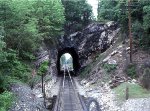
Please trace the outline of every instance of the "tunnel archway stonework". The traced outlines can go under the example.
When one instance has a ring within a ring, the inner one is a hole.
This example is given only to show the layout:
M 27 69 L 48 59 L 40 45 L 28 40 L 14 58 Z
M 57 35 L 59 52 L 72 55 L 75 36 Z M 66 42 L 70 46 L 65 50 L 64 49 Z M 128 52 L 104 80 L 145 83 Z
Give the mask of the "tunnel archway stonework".
M 59 37 L 57 46 L 53 48 L 50 48 L 46 42 L 46 44 L 49 49 L 49 55 L 51 62 L 49 73 L 52 75 L 59 75 L 60 71 L 60 62 L 59 62 L 61 55 L 63 55 L 65 53 L 70 53 L 73 58 L 74 69 L 76 73 L 80 70 L 78 69 L 85 67 L 88 63 L 89 62 L 88 60 L 92 53 L 99 52 L 97 51 L 103 52 L 111 45 L 112 45 L 115 38 L 119 30 L 119 29 L 116 23 L 112 22 L 109 22 L 105 24 L 96 24 L 98 23 L 91 24 L 81 31 L 80 32 L 76 32 L 68 36 Z

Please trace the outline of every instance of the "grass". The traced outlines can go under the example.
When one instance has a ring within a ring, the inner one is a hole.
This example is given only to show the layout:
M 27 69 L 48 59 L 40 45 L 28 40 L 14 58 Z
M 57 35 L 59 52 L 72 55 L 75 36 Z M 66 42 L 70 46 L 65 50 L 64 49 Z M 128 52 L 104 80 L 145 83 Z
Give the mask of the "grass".
M 1 94 L 0 95 L 0 111 L 6 111 L 11 107 L 13 99 L 14 99 L 13 94 L 10 92 L 6 91 Z
M 122 83 L 122 84 L 112 90 L 115 92 L 116 96 L 119 101 L 124 101 L 125 99 L 125 97 L 126 93 L 125 95 L 126 90 L 126 86 L 128 86 L 129 90 L 129 99 L 132 98 L 145 98 L 150 97 L 150 91 L 149 91 L 145 89 L 141 86 L 139 84 L 127 83 Z

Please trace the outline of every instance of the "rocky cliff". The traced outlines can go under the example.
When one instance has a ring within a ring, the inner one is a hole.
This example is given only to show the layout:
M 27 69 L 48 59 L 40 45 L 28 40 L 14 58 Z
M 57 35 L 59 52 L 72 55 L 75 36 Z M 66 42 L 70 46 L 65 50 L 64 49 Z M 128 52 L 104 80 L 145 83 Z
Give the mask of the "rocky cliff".
M 80 32 L 76 32 L 72 34 L 69 36 L 63 36 L 58 39 L 58 43 L 56 47 L 52 48 L 50 48 L 50 44 L 46 44 L 49 50 L 49 56 L 51 60 L 50 73 L 53 73 L 50 75 L 56 75 L 59 67 L 59 60 L 62 54 L 66 53 L 70 53 L 72 56 L 75 62 L 72 64 L 75 64 L 75 68 L 78 69 L 83 67 L 86 66 L 88 58 L 92 53 L 99 51 L 103 52 L 113 44 L 113 41 L 115 37 L 119 30 L 119 29 L 116 23 L 112 22 L 109 22 L 105 24 L 97 23 L 95 23 L 91 24 L 84 29 Z
M 67 37 L 64 37 L 59 40 L 58 51 L 61 50 L 63 50 L 65 48 L 69 48 L 73 47 L 76 51 L 79 56 L 79 59 L 81 67 L 85 65 L 86 61 L 91 54 L 97 51 L 101 51 L 102 52 L 106 50 L 111 44 L 112 46 L 113 40 L 115 36 L 118 32 L 118 28 L 116 23 L 112 22 L 109 22 L 105 24 L 99 24 L 95 23 L 91 24 L 80 32 L 78 32 L 74 33 Z

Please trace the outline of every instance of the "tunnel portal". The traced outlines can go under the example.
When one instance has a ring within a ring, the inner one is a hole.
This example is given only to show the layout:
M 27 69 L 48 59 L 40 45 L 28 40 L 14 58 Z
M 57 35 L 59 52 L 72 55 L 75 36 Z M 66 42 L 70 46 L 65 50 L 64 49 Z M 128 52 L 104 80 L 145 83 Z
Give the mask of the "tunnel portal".
M 77 53 L 73 47 L 71 48 L 66 48 L 59 50 L 58 51 L 57 65 L 58 76 L 64 75 L 62 74 L 64 73 L 60 70 L 61 64 L 60 63 L 60 59 L 63 54 L 68 53 L 72 56 L 73 61 L 73 65 L 74 73 L 71 74 L 76 75 L 77 75 L 77 73 L 80 67 L 79 61 L 79 57 Z

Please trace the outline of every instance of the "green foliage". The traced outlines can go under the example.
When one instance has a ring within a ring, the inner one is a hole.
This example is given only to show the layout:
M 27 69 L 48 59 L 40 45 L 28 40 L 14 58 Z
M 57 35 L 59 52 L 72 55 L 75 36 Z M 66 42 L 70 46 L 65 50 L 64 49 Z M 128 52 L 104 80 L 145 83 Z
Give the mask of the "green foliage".
M 143 87 L 147 89 L 150 89 L 150 68 L 146 68 L 145 70 L 144 68 L 144 71 L 141 82 L 142 82 Z
M 6 44 L 5 43 L 3 39 L 4 37 L 4 31 L 3 27 L 0 26 L 0 65 L 4 62 L 6 61 L 6 52 L 4 50 Z
M 141 23 L 137 20 L 137 21 L 134 22 L 132 29 L 134 37 L 139 38 L 139 40 L 141 40 L 143 35 L 143 31 L 142 27 L 143 27 Z
M 72 56 L 66 61 L 68 66 L 70 70 L 73 69 L 73 60 Z
M 0 72 L 0 84 L 1 82 L 0 87 L 0 93 L 8 89 L 9 89 L 10 85 L 13 81 L 13 79 L 9 76 L 2 74 L 2 72 Z
M 64 9 L 60 0 L 53 0 L 45 1 L 39 0 L 41 1 L 38 1 L 33 4 L 36 11 L 35 10 L 35 15 L 39 22 L 38 23 L 38 27 L 40 36 L 44 37 L 43 38 L 55 37 L 61 34 L 62 33 L 61 29 L 62 31 L 62 25 L 63 25 L 65 20 L 64 13 Z M 52 38 L 54 39 L 56 38 Z
M 49 61 L 44 61 L 40 66 L 38 70 L 38 75 L 40 75 L 40 76 L 46 73 L 48 69 L 48 67 Z
M 16 79 L 20 80 L 24 82 L 28 82 L 30 76 L 28 75 L 30 75 L 30 71 L 27 65 L 24 64 L 18 61 L 16 64 L 16 67 L 13 67 L 12 70 L 12 75 L 11 76 L 16 78 Z
M 17 57 L 17 52 L 11 49 L 7 50 L 7 51 L 5 55 L 5 61 L 1 62 L 0 67 L 0 81 L 1 83 L 0 88 L 2 91 L 0 91 L 1 92 L 4 90 L 8 89 L 10 84 L 13 82 L 15 81 L 13 80 L 18 80 L 24 82 L 28 82 L 30 74 L 30 68 L 24 63 L 20 61 L 19 60 L 18 55 Z
M 132 64 L 128 65 L 127 69 L 126 73 L 127 71 L 127 75 L 133 78 L 135 78 L 137 76 L 136 73 L 136 65 Z
M 27 64 L 30 60 L 30 62 L 35 59 L 34 54 L 33 56 L 34 53 L 45 39 L 50 39 L 51 41 L 55 41 L 56 37 L 60 35 L 62 32 L 62 28 L 65 20 L 64 13 L 64 9 L 62 4 L 60 0 L 35 0 L 37 1 L 31 0 L 0 0 L 0 84 L 0 92 L 1 94 L 4 90 L 8 89 L 10 84 L 15 81 L 29 82 L 31 77 L 30 69 Z M 47 63 L 41 65 L 39 73 L 45 73 L 47 67 Z
M 80 71 L 80 76 L 81 78 L 85 78 L 89 75 L 91 70 L 92 70 L 93 66 L 93 64 L 90 64 L 85 67 L 81 69 L 83 70 Z
M 74 32 L 82 30 L 82 28 L 89 24 L 92 20 L 92 7 L 88 4 L 86 0 L 71 0 L 67 1 L 69 0 L 65 1 L 67 0 L 62 0 L 63 6 L 64 4 L 65 12 L 65 16 L 66 20 L 64 28 L 65 28 L 65 32 L 66 34 L 70 34 Z
M 118 10 L 115 10 L 115 9 L 117 5 L 117 1 L 113 1 L 109 0 L 105 1 L 107 0 L 100 0 L 98 8 L 98 18 L 99 20 L 103 19 L 112 20 L 116 21 L 118 17 L 116 15 Z
M 150 1 L 140 0 L 135 0 L 130 2 L 132 3 L 130 4 L 137 6 L 131 9 L 132 27 L 133 25 L 132 29 L 133 37 L 136 39 L 134 40 L 138 40 L 141 47 L 145 47 L 150 48 L 150 13 Z M 122 33 L 124 33 L 128 35 L 128 11 L 127 11 L 125 6 L 128 5 L 127 0 L 114 0 L 116 1 L 112 0 L 99 0 L 98 15 L 98 19 L 99 21 L 104 20 L 109 20 L 118 22 L 120 25 Z
M 31 89 L 40 81 L 41 77 L 39 75 L 35 75 L 33 78 L 28 81 L 28 83 L 31 88 Z
M 135 84 L 129 83 L 125 83 L 127 82 L 120 84 L 120 85 L 112 90 L 115 92 L 116 96 L 119 101 L 124 101 L 125 100 L 126 90 L 127 85 L 129 89 L 129 98 L 143 98 L 150 97 L 150 91 L 147 90 L 142 87 L 138 84 L 136 82 Z
M 66 64 L 66 59 L 65 55 L 62 55 L 60 59 L 60 63 L 62 67 L 63 64 Z
M 104 64 L 103 67 L 107 73 L 109 73 L 116 69 L 117 65 L 113 64 Z
M 20 0 L 22 1 L 16 0 L 11 1 L 9 0 L 4 0 L 0 1 L 0 26 L 3 26 L 5 32 L 5 36 L 4 39 L 6 43 L 7 47 L 15 50 L 20 54 L 18 55 L 24 59 L 26 59 L 26 53 L 33 53 L 40 46 L 42 41 L 46 38 L 53 39 L 51 40 L 56 39 L 57 36 L 61 34 L 63 25 L 65 20 L 64 13 L 64 9 L 60 0 L 42 0 L 34 1 Z M 30 60 L 30 55 L 29 58 Z
M 12 103 L 14 96 L 13 98 L 13 94 L 7 91 L 6 91 L 1 94 L 0 95 L 0 111 L 7 111 L 10 107 Z
M 24 52 L 23 53 L 22 58 L 24 58 L 26 60 L 36 60 L 36 57 L 32 54 L 34 53 Z

